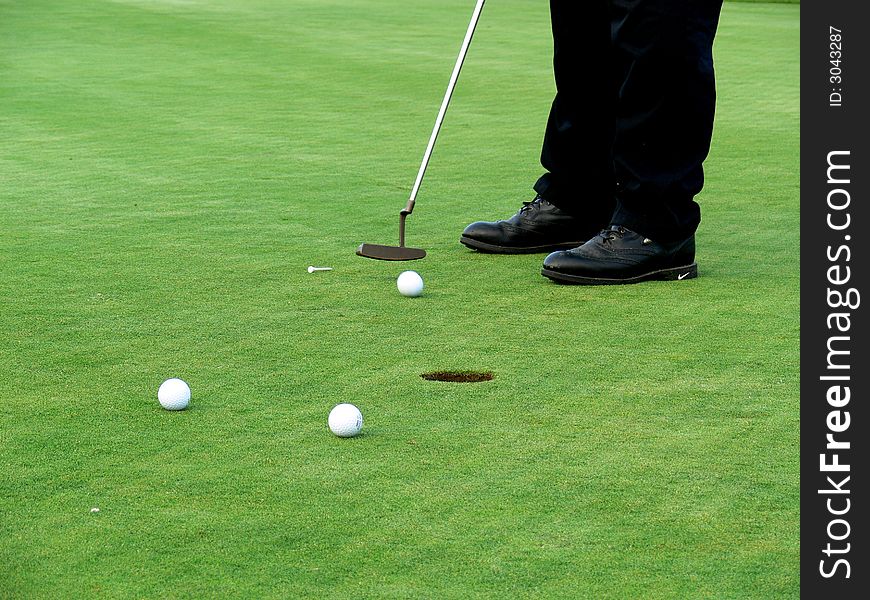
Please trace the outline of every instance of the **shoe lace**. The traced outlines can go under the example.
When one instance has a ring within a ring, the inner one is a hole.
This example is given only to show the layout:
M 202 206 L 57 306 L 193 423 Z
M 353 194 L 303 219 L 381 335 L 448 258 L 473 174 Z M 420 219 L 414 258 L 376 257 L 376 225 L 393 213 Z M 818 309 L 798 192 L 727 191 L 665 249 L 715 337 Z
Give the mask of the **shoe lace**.
M 521 207 L 519 212 L 522 213 L 539 208 L 540 208 L 543 199 L 540 195 L 536 195 L 534 199 L 530 201 L 523 201 L 523 206 Z
M 618 227 L 614 229 L 609 228 L 603 230 L 598 234 L 601 238 L 603 244 L 610 243 L 617 239 L 621 239 L 624 235 L 626 230 L 622 227 Z

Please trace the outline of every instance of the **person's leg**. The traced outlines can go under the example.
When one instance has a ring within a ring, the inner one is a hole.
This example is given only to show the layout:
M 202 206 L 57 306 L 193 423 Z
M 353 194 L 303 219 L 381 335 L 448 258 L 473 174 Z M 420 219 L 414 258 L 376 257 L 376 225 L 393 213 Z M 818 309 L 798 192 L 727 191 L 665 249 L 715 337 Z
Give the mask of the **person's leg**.
M 630 283 L 652 279 L 681 280 L 696 277 L 694 233 L 700 221 L 700 209 L 693 199 L 703 186 L 702 164 L 710 148 L 715 102 L 712 50 L 722 0 L 612 0 L 614 68 L 621 78 L 616 107 L 616 129 L 613 152 L 617 204 L 610 229 L 577 248 L 551 254 L 545 259 L 542 274 L 559 282 L 586 284 Z
M 553 66 L 557 93 L 550 110 L 541 153 L 541 163 L 547 171 L 535 184 L 535 191 L 558 207 L 586 220 L 595 221 L 599 230 L 609 223 L 615 207 L 613 163 L 611 151 L 614 136 L 616 95 L 613 78 L 609 0 L 550 0 L 554 50 Z
M 617 205 L 612 222 L 656 240 L 669 242 L 687 238 L 694 233 L 700 221 L 700 209 L 693 199 L 703 186 L 703 162 L 708 153 L 712 135 L 715 104 L 715 89 L 712 50 L 722 0 L 613 0 L 613 45 L 616 64 L 625 77 L 619 88 L 613 156 L 617 182 Z
M 607 0 L 551 0 L 550 5 L 554 45 L 554 69 L 557 91 L 545 132 L 541 161 L 547 172 L 533 186 L 538 195 L 507 220 L 493 222 L 477 221 L 464 229 L 460 242 L 477 251 L 505 253 L 528 253 L 575 247 L 586 241 L 610 222 L 615 205 L 612 156 L 610 152 L 613 139 L 615 90 L 610 69 L 610 24 Z

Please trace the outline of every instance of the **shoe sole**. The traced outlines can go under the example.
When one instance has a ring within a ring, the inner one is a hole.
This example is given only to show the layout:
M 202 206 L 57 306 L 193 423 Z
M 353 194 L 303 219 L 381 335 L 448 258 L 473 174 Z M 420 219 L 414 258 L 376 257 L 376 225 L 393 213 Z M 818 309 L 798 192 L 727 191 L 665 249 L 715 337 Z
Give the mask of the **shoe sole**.
M 637 276 L 623 279 L 603 278 L 592 278 L 568 274 L 546 268 L 542 269 L 541 274 L 558 283 L 580 285 L 611 285 L 630 284 L 648 281 L 680 281 L 698 278 L 697 262 L 686 266 L 665 269 L 654 271 Z
M 570 242 L 552 245 L 543 246 L 515 247 L 499 246 L 479 241 L 465 236 L 460 236 L 460 242 L 469 248 L 483 253 L 502 254 L 522 254 L 547 253 L 562 250 L 572 249 L 583 245 L 584 241 Z

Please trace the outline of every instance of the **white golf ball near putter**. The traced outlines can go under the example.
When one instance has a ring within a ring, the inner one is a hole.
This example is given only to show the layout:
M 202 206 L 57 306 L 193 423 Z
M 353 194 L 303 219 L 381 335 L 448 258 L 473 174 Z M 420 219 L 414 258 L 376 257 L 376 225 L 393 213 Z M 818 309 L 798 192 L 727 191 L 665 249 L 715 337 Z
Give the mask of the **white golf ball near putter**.
M 360 433 L 363 423 L 363 418 L 361 413 L 357 407 L 351 404 L 343 403 L 334 407 L 331 411 L 328 417 L 328 426 L 332 433 L 339 437 L 345 438 L 354 437 Z
M 176 378 L 172 378 L 163 382 L 158 390 L 158 400 L 160 404 L 164 409 L 173 411 L 182 410 L 188 407 L 191 395 L 190 389 L 187 383 L 180 379 Z
M 397 287 L 400 293 L 407 297 L 417 297 L 421 295 L 424 287 L 423 279 L 416 271 L 405 271 L 400 274 L 397 280 Z

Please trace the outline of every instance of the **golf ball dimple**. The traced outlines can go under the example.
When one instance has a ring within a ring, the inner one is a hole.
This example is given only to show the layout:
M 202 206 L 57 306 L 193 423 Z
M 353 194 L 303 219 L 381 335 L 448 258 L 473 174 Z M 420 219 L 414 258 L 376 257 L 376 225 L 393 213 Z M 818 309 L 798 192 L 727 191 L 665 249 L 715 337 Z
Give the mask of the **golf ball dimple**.
M 416 271 L 405 271 L 400 274 L 397 280 L 397 287 L 400 293 L 407 297 L 417 297 L 421 295 L 424 287 L 423 279 Z
M 344 403 L 336 406 L 332 409 L 328 417 L 328 426 L 332 433 L 339 437 L 347 438 L 356 436 L 360 433 L 363 423 L 363 418 L 361 412 L 355 405 Z
M 158 399 L 160 404 L 164 409 L 173 411 L 186 409 L 189 404 L 191 393 L 190 389 L 187 383 L 180 379 L 176 378 L 172 378 L 163 382 L 160 386 L 158 392 Z

